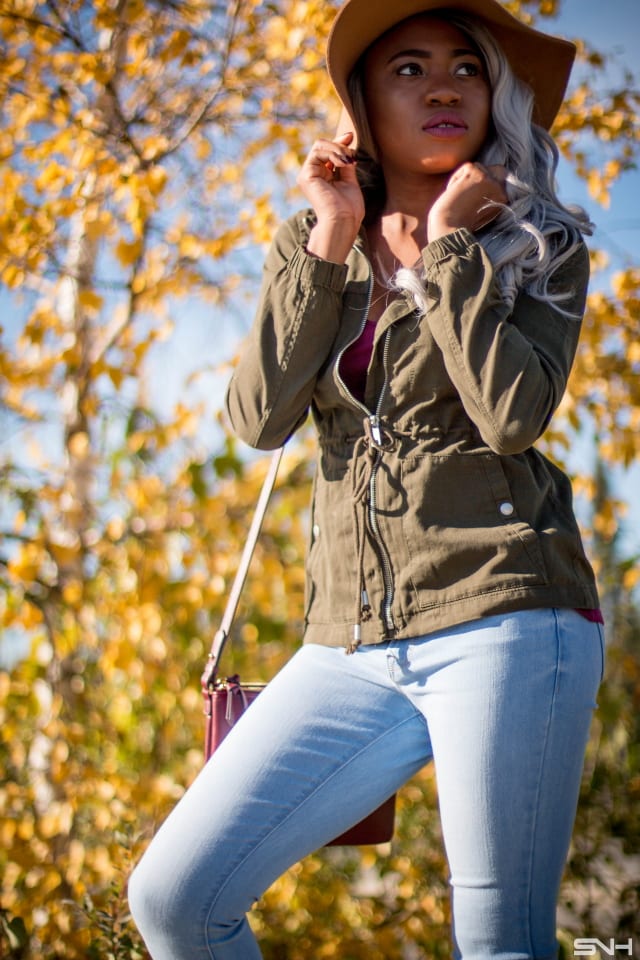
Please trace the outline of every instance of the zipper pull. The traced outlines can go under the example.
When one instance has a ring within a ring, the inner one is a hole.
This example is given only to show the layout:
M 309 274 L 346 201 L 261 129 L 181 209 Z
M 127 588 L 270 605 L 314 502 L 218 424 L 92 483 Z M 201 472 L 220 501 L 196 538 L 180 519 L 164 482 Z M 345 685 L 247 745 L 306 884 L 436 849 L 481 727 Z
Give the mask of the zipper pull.
M 368 595 L 366 588 L 363 588 L 361 592 L 361 613 L 363 621 L 369 620 L 371 616 L 371 607 Z
M 375 445 L 379 447 L 382 446 L 382 433 L 380 427 L 380 418 L 376 415 L 371 415 L 369 419 L 371 430 L 371 435 Z
M 346 646 L 345 651 L 346 655 L 353 655 L 361 644 L 361 627 L 359 623 L 355 623 L 353 630 L 353 640 Z
M 369 441 L 370 450 L 383 452 L 392 450 L 395 445 L 395 441 L 392 432 L 384 426 L 380 417 L 376 414 L 370 414 L 364 421 L 364 428 L 366 436 Z

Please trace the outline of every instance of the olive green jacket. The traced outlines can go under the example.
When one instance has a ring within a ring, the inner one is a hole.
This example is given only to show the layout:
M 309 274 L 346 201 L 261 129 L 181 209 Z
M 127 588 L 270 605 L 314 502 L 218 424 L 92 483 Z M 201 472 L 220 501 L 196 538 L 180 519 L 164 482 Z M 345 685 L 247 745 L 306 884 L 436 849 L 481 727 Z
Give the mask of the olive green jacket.
M 580 322 L 522 293 L 510 309 L 501 297 L 488 256 L 469 231 L 461 229 L 427 245 L 423 252 L 430 309 L 421 319 L 406 296 L 392 302 L 377 325 L 364 405 L 351 394 L 340 375 L 340 357 L 364 327 L 372 288 L 371 269 L 360 237 L 343 266 L 310 256 L 305 248 L 313 219 L 304 211 L 281 225 L 268 256 L 257 317 L 229 386 L 226 405 L 235 431 L 248 444 L 265 450 L 280 446 L 312 412 L 319 439 L 307 567 L 306 641 L 335 646 L 379 642 L 390 637 L 411 638 L 487 615 L 536 607 L 597 608 L 598 600 L 593 573 L 585 557 L 572 506 L 568 477 L 532 446 L 548 425 L 563 395 L 578 341 Z M 589 271 L 587 251 L 583 245 L 556 274 L 559 287 L 573 291 L 563 308 L 582 317 Z

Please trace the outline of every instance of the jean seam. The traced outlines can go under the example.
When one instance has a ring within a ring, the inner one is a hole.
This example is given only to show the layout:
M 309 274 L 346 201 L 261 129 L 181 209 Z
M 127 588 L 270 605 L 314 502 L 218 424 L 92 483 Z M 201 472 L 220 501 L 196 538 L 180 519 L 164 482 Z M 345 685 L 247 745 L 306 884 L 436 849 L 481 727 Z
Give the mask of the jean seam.
M 604 628 L 599 622 L 597 625 L 598 629 L 600 645 L 601 662 L 600 679 L 600 685 L 604 680 L 606 665 L 606 641 Z
M 255 853 L 264 843 L 272 837 L 275 832 L 287 824 L 289 819 L 314 797 L 316 793 L 328 783 L 351 763 L 357 759 L 367 750 L 388 735 L 394 733 L 405 724 L 415 719 L 416 715 L 423 718 L 420 712 L 414 709 L 415 713 L 397 723 L 392 727 L 385 730 L 374 740 L 365 745 L 356 753 L 334 770 L 331 775 L 318 784 L 312 793 L 307 796 L 293 809 L 287 814 L 286 818 L 273 827 L 269 831 L 236 865 L 226 879 L 211 903 L 205 919 L 204 930 L 205 945 L 211 960 L 216 960 L 209 945 L 207 932 L 213 910 L 229 884 L 249 857 Z
M 533 922 L 532 913 L 532 905 L 533 877 L 537 834 L 539 822 L 540 796 L 549 742 L 550 729 L 552 724 L 558 692 L 560 672 L 560 627 L 557 609 L 552 609 L 554 619 L 556 642 L 556 658 L 554 682 L 550 705 L 547 717 L 539 768 L 533 818 L 532 823 L 527 897 L 528 901 L 528 933 L 529 949 L 532 957 L 535 957 L 532 939 Z

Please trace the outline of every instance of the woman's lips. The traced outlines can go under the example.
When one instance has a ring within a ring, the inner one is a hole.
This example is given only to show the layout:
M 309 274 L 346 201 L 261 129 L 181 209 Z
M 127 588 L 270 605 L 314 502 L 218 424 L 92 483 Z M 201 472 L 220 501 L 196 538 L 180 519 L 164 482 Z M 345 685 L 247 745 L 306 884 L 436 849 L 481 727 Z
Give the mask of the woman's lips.
M 446 139 L 459 137 L 465 134 L 467 130 L 467 125 L 460 117 L 454 114 L 444 113 L 440 113 L 433 116 L 424 124 L 422 129 L 429 134 L 436 137 Z

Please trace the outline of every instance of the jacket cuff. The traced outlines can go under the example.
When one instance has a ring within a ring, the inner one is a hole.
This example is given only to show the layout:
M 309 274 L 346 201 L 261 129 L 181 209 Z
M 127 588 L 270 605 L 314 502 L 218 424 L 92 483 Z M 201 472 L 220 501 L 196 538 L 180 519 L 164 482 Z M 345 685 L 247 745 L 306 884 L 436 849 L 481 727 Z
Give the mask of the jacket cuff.
M 347 265 L 335 263 L 315 256 L 307 252 L 304 246 L 300 245 L 296 248 L 290 262 L 290 269 L 294 276 L 305 286 L 324 287 L 338 294 L 342 293 L 345 286 L 348 270 Z
M 425 268 L 427 269 L 452 256 L 468 256 L 472 247 L 479 244 L 473 232 L 465 228 L 461 228 L 429 243 L 422 251 Z

